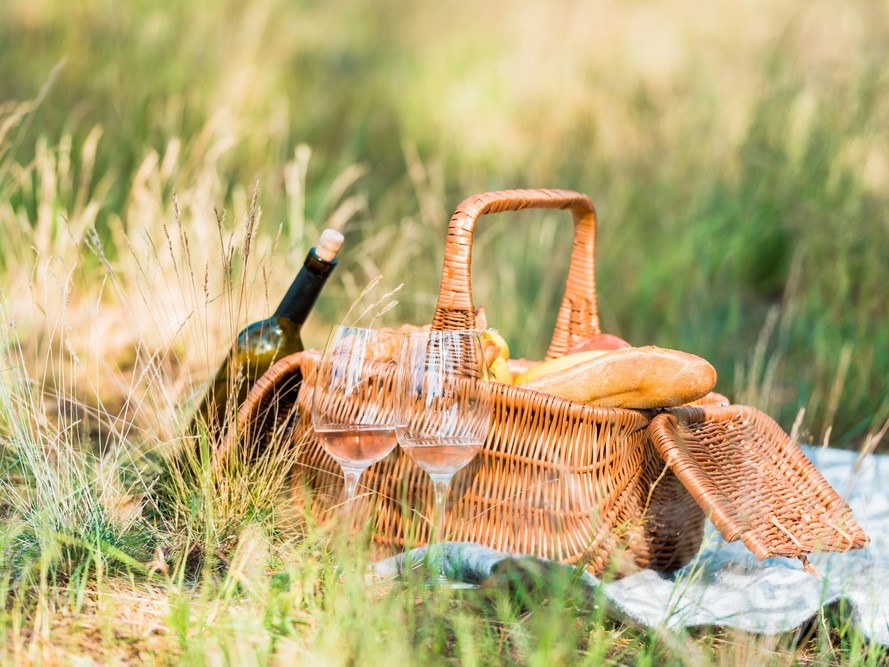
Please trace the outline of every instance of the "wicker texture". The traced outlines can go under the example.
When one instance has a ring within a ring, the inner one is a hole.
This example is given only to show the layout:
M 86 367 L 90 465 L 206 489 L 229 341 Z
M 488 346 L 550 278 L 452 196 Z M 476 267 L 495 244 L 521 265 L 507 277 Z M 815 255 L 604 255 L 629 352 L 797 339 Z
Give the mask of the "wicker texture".
M 557 317 L 553 336 L 545 359 L 561 356 L 575 342 L 600 332 L 598 315 L 594 265 L 596 221 L 595 210 L 588 197 L 579 193 L 561 190 L 509 190 L 481 194 L 467 199 L 458 206 L 449 223 L 439 297 L 432 323 L 434 328 L 443 329 L 474 328 L 475 320 L 470 281 L 470 272 L 473 234 L 476 222 L 482 215 L 533 208 L 571 210 L 574 222 L 574 241 L 564 295 Z
M 797 557 L 819 551 L 844 551 L 865 546 L 868 538 L 854 520 L 848 506 L 774 420 L 756 409 L 745 406 L 714 407 L 677 408 L 654 418 L 650 427 L 652 440 L 660 454 L 727 540 L 740 540 L 760 559 L 776 556 Z
M 703 513 L 663 463 L 647 436 L 650 412 L 595 408 L 500 383 L 494 384 L 492 428 L 484 448 L 453 480 L 446 529 L 450 539 L 472 541 L 509 553 L 536 555 L 571 563 L 583 562 L 594 573 L 605 569 L 616 552 L 629 549 L 636 567 L 672 565 L 674 557 L 664 558 L 662 550 L 648 543 L 659 531 L 646 529 L 644 513 L 653 481 L 664 474 L 656 500 L 661 508 L 657 525 L 666 528 L 673 542 L 686 542 L 685 549 L 669 548 L 690 559 L 700 545 L 701 531 L 684 531 L 685 526 L 703 525 Z M 429 476 L 398 450 L 372 467 L 360 478 L 359 493 L 373 498 L 373 532 L 380 547 L 390 550 L 427 542 L 430 525 L 422 518 L 433 505 L 433 488 Z M 300 502 L 311 502 L 313 513 L 320 518 L 340 501 L 343 485 L 340 469 L 315 439 L 311 427 L 312 380 L 319 361 L 319 352 L 311 351 L 289 357 L 275 368 L 276 376 L 300 374 L 304 379 L 297 406 L 300 417 L 294 432 L 303 440 L 295 485 L 312 489 L 311 499 L 300 495 Z M 286 414 L 274 401 L 266 401 L 266 409 Z
M 668 572 L 688 563 L 700 547 L 706 514 L 729 540 L 740 538 L 758 556 L 801 556 L 816 550 L 843 550 L 862 546 L 867 540 L 846 506 L 782 430 L 758 410 L 736 406 L 685 408 L 662 411 L 593 407 L 511 385 L 494 384 L 492 427 L 483 451 L 452 482 L 446 531 L 450 539 L 473 541 L 508 553 L 529 554 L 586 566 L 593 574 L 615 567 L 622 573 L 639 566 Z M 596 212 L 586 195 L 558 190 L 515 190 L 475 195 L 459 205 L 449 224 L 440 292 L 432 324 L 437 329 L 473 328 L 476 319 L 470 284 L 472 237 L 476 222 L 484 214 L 532 208 L 569 209 L 574 219 L 574 241 L 565 291 L 546 358 L 557 357 L 578 340 L 599 332 L 594 269 Z M 309 350 L 280 360 L 253 388 L 239 414 L 238 439 L 227 442 L 255 453 L 273 443 L 302 447 L 293 484 L 295 502 L 307 503 L 319 518 L 336 506 L 342 494 L 342 473 L 313 436 L 310 417 L 313 375 L 321 354 Z M 388 551 L 426 542 L 430 525 L 424 518 L 433 505 L 433 488 L 428 476 L 397 449 L 363 474 L 358 490 L 368 501 L 364 516 L 373 521 L 374 540 Z M 380 373 L 393 373 L 392 366 L 381 365 Z

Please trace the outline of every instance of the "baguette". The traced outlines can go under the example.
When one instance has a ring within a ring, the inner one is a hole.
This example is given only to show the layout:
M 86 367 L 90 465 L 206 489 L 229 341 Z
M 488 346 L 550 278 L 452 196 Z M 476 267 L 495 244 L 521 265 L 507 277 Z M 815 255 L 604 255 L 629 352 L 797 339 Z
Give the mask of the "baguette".
M 553 374 L 607 353 L 607 350 L 589 350 L 585 351 L 568 354 L 542 362 L 533 366 L 514 378 L 514 384 L 519 385 L 524 385 L 536 378 Z
M 714 388 L 718 376 L 712 365 L 704 359 L 693 354 L 651 346 L 625 348 L 611 351 L 566 369 L 536 378 L 522 385 L 522 387 L 597 406 L 641 409 L 678 406 L 703 398 Z

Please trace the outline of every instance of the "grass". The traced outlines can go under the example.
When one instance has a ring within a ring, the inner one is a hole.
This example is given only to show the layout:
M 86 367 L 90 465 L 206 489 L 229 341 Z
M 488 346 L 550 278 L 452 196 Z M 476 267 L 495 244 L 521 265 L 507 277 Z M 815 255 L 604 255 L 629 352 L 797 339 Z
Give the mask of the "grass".
M 232 462 L 239 475 L 225 475 L 207 464 L 208 441 L 178 468 L 168 466 L 196 398 L 237 330 L 271 311 L 312 240 L 329 224 L 347 233 L 341 264 L 304 333 L 314 348 L 373 277 L 383 275 L 382 292 L 406 281 L 391 321 L 426 323 L 435 305 L 447 218 L 462 197 L 493 188 L 571 187 L 590 194 L 599 212 L 597 278 L 603 327 L 634 342 L 689 350 L 712 360 L 720 375 L 718 391 L 764 410 L 808 441 L 886 450 L 889 360 L 889 176 L 888 13 L 883 3 L 727 3 L 717 15 L 680 0 L 665 5 L 446 3 L 405 13 L 400 3 L 184 2 L 11 2 L 0 9 L 0 321 L 0 516 L 5 529 L 0 540 L 0 655 L 8 662 L 291 662 L 591 664 L 879 664 L 885 653 L 865 644 L 842 608 L 833 608 L 791 637 L 762 638 L 716 629 L 667 634 L 608 620 L 600 600 L 561 577 L 531 572 L 459 598 L 386 582 L 365 583 L 362 567 L 370 554 L 287 509 L 281 461 Z M 564 214 L 484 217 L 475 236 L 473 292 L 518 356 L 537 357 L 547 348 L 572 240 Z

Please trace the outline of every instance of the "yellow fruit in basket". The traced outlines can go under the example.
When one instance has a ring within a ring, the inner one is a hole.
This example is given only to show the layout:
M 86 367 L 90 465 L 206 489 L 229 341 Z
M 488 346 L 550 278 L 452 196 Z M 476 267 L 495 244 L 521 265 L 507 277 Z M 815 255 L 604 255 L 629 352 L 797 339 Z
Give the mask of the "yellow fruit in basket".
M 505 384 L 512 384 L 513 382 L 512 374 L 509 369 L 507 361 L 501 357 L 497 357 L 489 368 L 490 376 L 491 374 L 493 380 Z
M 522 385 L 547 375 L 565 370 L 583 362 L 589 361 L 612 351 L 606 350 L 588 350 L 561 356 L 535 365 L 530 368 L 516 377 L 513 383 L 516 385 Z
M 508 344 L 502 335 L 497 331 L 493 329 L 486 329 L 482 335 L 482 340 L 490 340 L 497 344 L 499 351 L 499 355 L 502 359 L 507 360 L 509 359 L 510 352 Z
M 482 351 L 485 365 L 488 369 L 493 364 L 495 360 L 500 358 L 499 353 L 499 347 L 491 340 L 482 340 Z
M 511 358 L 506 362 L 512 375 L 514 384 L 515 379 L 530 368 L 537 365 L 542 362 L 521 358 L 519 359 Z

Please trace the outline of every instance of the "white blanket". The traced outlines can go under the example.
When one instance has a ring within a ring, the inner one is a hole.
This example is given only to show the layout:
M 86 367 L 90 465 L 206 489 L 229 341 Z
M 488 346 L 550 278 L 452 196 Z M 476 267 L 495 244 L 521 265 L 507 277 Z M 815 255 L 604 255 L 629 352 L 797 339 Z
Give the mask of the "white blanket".
M 816 555 L 809 558 L 823 579 L 805 573 L 799 560 L 778 558 L 759 561 L 739 542 L 727 544 L 710 524 L 701 550 L 694 561 L 670 577 L 646 570 L 613 582 L 601 584 L 586 572 L 583 580 L 591 587 L 599 586 L 619 613 L 643 625 L 682 628 L 705 625 L 737 628 L 749 632 L 774 634 L 791 631 L 814 617 L 820 608 L 844 598 L 853 612 L 853 620 L 869 640 L 889 646 L 889 455 L 872 455 L 857 463 L 858 453 L 843 450 L 806 447 L 802 448 L 838 493 L 850 503 L 855 517 L 872 541 L 865 549 L 841 554 Z M 480 581 L 489 575 L 496 564 L 511 557 L 475 544 L 449 543 L 445 546 L 452 576 L 469 581 Z M 375 564 L 377 575 L 396 575 L 406 563 L 414 563 L 423 558 L 423 548 Z

